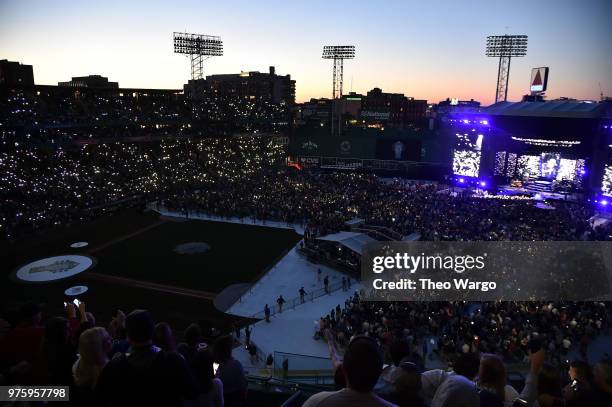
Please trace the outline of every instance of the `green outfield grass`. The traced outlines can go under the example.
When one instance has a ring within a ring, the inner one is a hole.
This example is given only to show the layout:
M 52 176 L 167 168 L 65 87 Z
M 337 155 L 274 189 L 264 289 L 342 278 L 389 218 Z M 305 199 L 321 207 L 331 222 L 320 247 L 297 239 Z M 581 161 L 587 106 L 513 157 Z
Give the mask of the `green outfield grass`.
M 8 313 L 20 303 L 27 301 L 35 301 L 46 304 L 45 314 L 55 315 L 63 313 L 64 289 L 76 285 L 88 285 L 89 291 L 80 297 L 104 326 L 109 320 L 113 309 L 118 308 L 128 312 L 136 308 L 150 309 L 158 321 L 167 321 L 180 331 L 191 322 L 204 320 L 227 326 L 236 319 L 216 310 L 211 301 L 85 278 L 84 274 L 92 273 L 109 275 L 208 292 L 217 293 L 230 284 L 252 282 L 300 240 L 300 236 L 292 230 L 277 229 L 247 225 L 192 220 L 183 222 L 167 221 L 126 239 L 121 239 L 158 222 L 160 217 L 155 213 L 130 210 L 90 222 L 79 223 L 49 231 L 4 247 L 0 257 L 3 281 L 0 285 L 1 311 Z M 18 266 L 41 258 L 61 254 L 88 254 L 97 260 L 95 267 L 82 275 L 48 284 L 25 284 L 12 281 L 10 276 Z M 178 254 L 173 250 L 177 245 L 188 242 L 205 242 L 211 247 L 207 253 L 193 254 Z M 88 241 L 90 246 L 83 249 L 70 249 L 68 245 L 77 241 Z
M 93 254 L 99 260 L 95 270 L 97 272 L 210 292 L 219 292 L 230 284 L 250 282 L 284 253 L 298 242 L 300 238 L 293 230 L 277 229 L 256 226 L 194 220 L 182 222 L 168 221 L 150 230 L 121 242 L 112 245 Z M 189 254 L 179 254 L 174 251 L 176 246 L 187 242 L 203 242 L 211 246 L 207 253 Z

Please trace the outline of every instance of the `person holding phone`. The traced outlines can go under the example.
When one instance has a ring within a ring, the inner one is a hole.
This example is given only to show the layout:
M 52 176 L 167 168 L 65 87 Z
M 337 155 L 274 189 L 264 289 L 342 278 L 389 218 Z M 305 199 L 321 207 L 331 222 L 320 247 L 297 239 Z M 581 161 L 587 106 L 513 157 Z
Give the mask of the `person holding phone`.
M 242 364 L 232 356 L 233 339 L 230 335 L 219 337 L 213 346 L 213 354 L 215 361 L 219 363 L 218 367 L 215 374 L 223 383 L 224 399 L 225 405 L 229 407 L 234 406 L 239 407 L 245 405 L 248 388 L 248 384 Z
M 95 326 L 95 318 L 92 313 L 86 311 L 86 304 L 78 299 L 76 298 L 71 302 L 64 302 L 68 322 L 69 336 L 71 343 L 76 347 L 78 343 L 80 335 L 85 331 Z M 78 310 L 78 316 L 77 313 L 77 308 Z
M 193 363 L 192 368 L 198 386 L 199 392 L 198 398 L 194 400 L 186 400 L 184 407 L 223 407 L 225 404 L 223 394 L 223 383 L 219 378 L 215 377 L 216 371 L 218 364 L 214 363 L 211 351 L 206 347 L 196 352 Z
M 581 360 L 571 361 L 568 371 L 568 375 L 570 379 L 570 383 L 563 388 L 563 398 L 569 403 L 573 405 L 594 405 L 594 397 L 592 379 L 592 372 L 590 367 L 587 362 Z

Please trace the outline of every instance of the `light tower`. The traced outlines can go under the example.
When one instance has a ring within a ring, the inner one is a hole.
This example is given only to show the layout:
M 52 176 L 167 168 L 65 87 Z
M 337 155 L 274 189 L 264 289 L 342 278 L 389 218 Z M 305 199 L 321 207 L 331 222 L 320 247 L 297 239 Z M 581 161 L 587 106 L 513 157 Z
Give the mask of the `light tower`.
M 524 35 L 506 35 L 487 36 L 486 57 L 499 57 L 498 75 L 495 102 L 507 100 L 507 95 L 511 57 L 522 57 L 526 55 L 527 51 L 527 46 L 528 36 Z
M 174 32 L 173 36 L 174 48 L 174 53 L 185 54 L 190 57 L 191 65 L 191 79 L 195 80 L 203 78 L 203 61 L 213 56 L 223 56 L 223 44 L 220 36 L 214 36 L 188 33 Z
M 324 59 L 333 59 L 333 79 L 331 123 L 331 134 L 334 135 L 334 118 L 336 99 L 341 99 L 342 95 L 343 81 L 343 59 L 353 59 L 355 55 L 355 45 L 341 45 L 339 46 L 324 46 L 322 57 Z M 341 114 L 338 114 L 338 135 L 341 135 Z

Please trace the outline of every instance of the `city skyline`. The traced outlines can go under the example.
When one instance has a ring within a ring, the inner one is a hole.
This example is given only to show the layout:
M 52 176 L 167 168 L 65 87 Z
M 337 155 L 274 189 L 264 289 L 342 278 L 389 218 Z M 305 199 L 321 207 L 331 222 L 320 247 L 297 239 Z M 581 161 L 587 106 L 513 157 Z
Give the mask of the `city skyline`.
M 510 74 L 509 101 L 516 101 L 527 92 L 531 67 L 550 66 L 549 99 L 563 96 L 599 100 L 599 82 L 605 95 L 612 94 L 612 47 L 606 38 L 612 38 L 612 2 L 595 0 L 579 3 L 571 1 L 508 2 L 479 0 L 461 4 L 449 1 L 431 3 L 386 1 L 375 5 L 312 1 L 307 4 L 289 4 L 273 1 L 255 4 L 238 0 L 228 7 L 216 3 L 187 1 L 170 6 L 155 2 L 122 4 L 116 1 L 105 2 L 104 8 L 89 2 L 62 1 L 54 2 L 8 0 L 0 4 L 0 57 L 32 65 L 36 84 L 55 84 L 75 76 L 99 74 L 130 88 L 180 88 L 189 78 L 189 64 L 187 58 L 172 53 L 172 31 L 183 31 L 219 35 L 224 41 L 225 55 L 205 62 L 204 75 L 250 71 L 266 72 L 272 64 L 280 75 L 290 74 L 296 82 L 296 102 L 302 102 L 314 97 L 331 97 L 331 63 L 320 58 L 323 45 L 352 44 L 356 45 L 356 59 L 346 62 L 344 92 L 364 93 L 375 87 L 434 102 L 450 97 L 465 99 L 473 98 L 487 104 L 494 102 L 498 59 L 484 56 L 486 36 L 507 33 L 529 35 L 527 57 L 513 59 Z

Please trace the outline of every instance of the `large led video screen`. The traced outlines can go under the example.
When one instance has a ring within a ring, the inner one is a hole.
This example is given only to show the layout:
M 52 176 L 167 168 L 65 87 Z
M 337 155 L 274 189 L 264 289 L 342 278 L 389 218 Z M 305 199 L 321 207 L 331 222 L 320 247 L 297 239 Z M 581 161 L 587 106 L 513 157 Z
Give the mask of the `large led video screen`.
M 604 169 L 604 173 L 602 181 L 602 194 L 608 196 L 612 197 L 612 165 L 606 165 Z
M 563 158 L 559 153 L 542 153 L 539 155 L 523 155 L 518 157 L 518 161 L 516 167 L 515 175 L 524 178 L 542 178 L 551 181 L 570 181 L 580 183 L 584 175 L 585 159 L 573 159 Z M 509 164 L 508 169 L 511 169 Z
M 518 158 L 517 169 L 517 176 L 524 178 L 538 178 L 541 173 L 541 168 L 540 164 L 541 160 L 540 156 L 536 155 L 523 155 Z
M 376 145 L 376 155 L 377 159 L 386 160 L 411 161 L 421 161 L 421 142 L 418 140 L 383 139 L 378 139 Z
M 479 175 L 481 155 L 480 151 L 458 150 L 454 150 L 453 155 L 453 172 L 455 175 L 471 177 L 478 177 Z
M 540 176 L 547 179 L 551 180 L 556 178 L 559 167 L 560 161 L 560 155 L 552 153 L 542 153 L 540 157 Z

